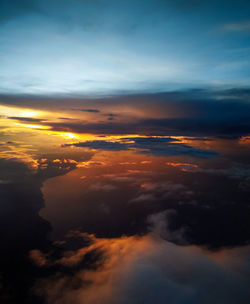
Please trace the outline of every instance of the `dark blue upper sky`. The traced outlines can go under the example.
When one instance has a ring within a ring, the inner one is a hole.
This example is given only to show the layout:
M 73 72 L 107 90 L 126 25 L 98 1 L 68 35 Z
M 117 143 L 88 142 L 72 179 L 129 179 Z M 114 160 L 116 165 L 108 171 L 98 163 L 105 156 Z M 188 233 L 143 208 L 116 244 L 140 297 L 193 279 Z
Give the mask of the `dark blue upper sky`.
M 0 10 L 0 93 L 9 94 L 30 94 L 34 95 L 65 94 L 95 94 L 126 91 L 163 91 L 194 87 L 248 86 L 250 79 L 250 2 L 245 0 L 212 0 L 208 1 L 202 0 L 131 0 L 125 1 L 115 0 L 2 0 Z

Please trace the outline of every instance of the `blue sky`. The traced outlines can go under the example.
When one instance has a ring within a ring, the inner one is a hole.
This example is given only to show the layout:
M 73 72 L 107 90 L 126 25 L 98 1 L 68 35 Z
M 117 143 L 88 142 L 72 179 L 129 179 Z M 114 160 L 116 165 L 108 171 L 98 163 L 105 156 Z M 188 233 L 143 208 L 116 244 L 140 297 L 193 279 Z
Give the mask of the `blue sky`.
M 43 95 L 74 94 L 78 95 L 120 92 L 152 92 L 201 87 L 247 87 L 250 79 L 250 4 L 245 1 L 194 1 L 166 1 L 138 0 L 133 1 L 95 0 L 36 0 L 12 1 L 2 0 L 0 12 L 0 94 L 22 94 Z

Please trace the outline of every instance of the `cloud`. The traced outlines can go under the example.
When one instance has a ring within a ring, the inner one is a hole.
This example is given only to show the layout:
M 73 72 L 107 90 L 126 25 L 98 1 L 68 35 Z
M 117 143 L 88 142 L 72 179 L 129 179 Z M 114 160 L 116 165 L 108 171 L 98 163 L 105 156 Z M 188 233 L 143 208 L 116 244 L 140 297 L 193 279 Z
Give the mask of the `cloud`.
M 190 172 L 195 172 L 196 169 L 198 172 L 199 169 L 196 168 L 199 168 L 200 167 L 196 164 L 191 163 L 177 162 L 166 162 L 166 165 L 176 167 L 185 172 L 189 171 Z
M 62 145 L 62 147 L 66 147 L 71 146 L 87 148 L 97 150 L 119 151 L 124 150 L 133 150 L 138 153 L 147 154 L 151 154 L 157 156 L 167 156 L 182 155 L 198 157 L 203 158 L 207 158 L 214 157 L 217 153 L 214 151 L 195 148 L 183 143 L 180 143 L 178 139 L 167 137 L 139 137 L 137 138 L 133 137 L 129 138 L 129 137 L 121 141 L 112 141 L 99 140 L 82 142 Z
M 228 23 L 224 24 L 221 28 L 226 32 L 237 32 L 235 33 L 242 32 L 250 32 L 250 21 L 248 20 L 239 22 L 232 23 Z
M 142 138 L 144 137 L 134 138 L 134 143 L 130 144 L 133 148 L 140 149 L 140 153 L 147 154 L 151 154 L 157 156 L 165 156 L 182 155 L 193 156 L 203 158 L 207 158 L 215 156 L 217 153 L 214 151 L 201 149 L 199 148 L 195 148 L 183 143 L 179 143 L 178 140 L 171 138 L 148 137 Z
M 46 119 L 42 119 L 27 117 L 8 117 L 8 119 L 17 120 L 23 122 L 39 123 L 45 121 L 46 121 Z
M 210 248 L 220 248 L 224 246 L 226 247 L 241 245 L 245 245 L 249 243 L 250 235 L 250 231 L 247 227 L 247 224 L 250 213 L 249 206 L 240 200 L 236 202 L 229 198 L 226 204 L 225 203 L 226 196 L 222 199 L 217 199 L 216 202 L 211 200 L 211 198 L 206 197 L 206 192 L 202 196 L 198 195 L 196 204 L 191 203 L 189 204 L 178 204 L 173 206 L 176 212 L 172 214 L 167 219 L 170 224 L 168 228 L 172 231 L 183 229 L 185 230 L 185 238 L 188 243 L 206 246 Z
M 85 167 L 87 168 L 92 167 L 99 167 L 106 166 L 106 163 L 101 161 L 95 161 L 89 160 L 91 161 L 83 161 L 78 163 L 77 166 L 78 168 Z
M 221 136 L 225 135 L 236 136 L 247 135 L 250 131 L 250 106 L 248 102 L 250 95 L 248 89 L 232 89 L 223 91 L 195 90 L 180 92 L 170 92 L 154 94 L 142 94 L 126 96 L 115 96 L 111 98 L 107 98 L 95 100 L 95 104 L 103 107 L 105 101 L 106 106 L 114 108 L 123 106 L 125 103 L 132 113 L 139 110 L 145 118 L 140 117 L 136 117 L 129 122 L 122 120 L 118 122 L 95 122 L 63 123 L 51 123 L 50 126 L 55 130 L 72 130 L 72 132 L 102 134 L 130 134 L 153 135 L 170 135 L 193 136 L 197 137 L 204 136 Z M 154 109 L 151 108 L 154 103 Z
M 187 245 L 187 242 L 185 236 L 185 229 L 186 228 L 182 227 L 178 230 L 174 230 L 169 229 L 169 222 L 168 217 L 171 217 L 171 215 L 176 213 L 176 211 L 172 209 L 170 209 L 157 213 L 153 214 L 148 217 L 149 229 L 149 231 L 151 231 L 155 233 L 161 237 L 162 238 L 168 241 L 176 244 Z
M 113 182 L 124 183 L 129 183 L 133 185 L 138 185 L 146 180 L 153 175 L 154 175 L 154 172 L 152 171 L 148 171 L 140 170 L 142 171 L 136 170 L 128 170 L 127 172 L 123 172 L 118 174 L 106 174 L 102 175 L 102 177 L 108 180 Z
M 126 209 L 126 201 L 119 195 L 116 200 L 105 199 L 105 205 L 100 206 L 105 195 L 113 191 L 103 191 L 100 201 L 88 201 L 84 213 L 93 205 L 94 218 L 90 213 L 85 214 L 84 222 L 87 230 L 91 222 L 98 217 L 99 232 L 105 233 L 101 239 L 91 235 L 79 233 L 85 243 L 76 249 L 74 243 L 64 245 L 64 250 L 48 247 L 46 236 L 50 229 L 48 223 L 36 215 L 39 209 L 38 204 L 43 204 L 43 198 L 40 190 L 41 182 L 46 178 L 55 176 L 52 170 L 49 176 L 44 173 L 47 169 L 40 169 L 40 175 L 36 175 L 24 164 L 12 160 L 1 162 L 0 179 L 8 179 L 12 183 L 0 184 L 3 211 L 11 212 L 12 216 L 6 216 L 1 223 L 5 233 L 2 239 L 3 247 L 1 265 L 8 268 L 7 273 L 13 275 L 16 298 L 20 297 L 20 286 L 24 292 L 29 290 L 35 279 L 43 275 L 43 280 L 37 279 L 36 292 L 47 296 L 49 303 L 79 303 L 83 300 L 88 304 L 95 304 L 102 299 L 102 303 L 138 303 L 138 298 L 144 303 L 165 303 L 167 298 L 171 303 L 224 303 L 248 303 L 249 267 L 249 247 L 223 250 L 218 250 L 219 246 L 232 246 L 246 244 L 249 239 L 249 209 L 246 198 L 241 195 L 236 202 L 232 184 L 223 185 L 213 178 L 214 183 L 209 183 L 210 191 L 206 191 L 201 195 L 204 185 L 200 184 L 198 194 L 190 194 L 186 185 L 164 181 L 146 181 L 140 189 L 145 194 L 150 194 L 159 199 L 146 207 L 143 203 L 132 204 Z M 182 244 L 188 241 L 193 244 L 208 245 L 217 249 L 215 254 L 204 251 L 195 246 L 177 246 L 169 242 Z M 106 239 L 105 235 L 114 236 L 115 229 L 118 235 L 141 233 L 146 234 L 142 226 L 154 233 L 149 235 Z M 178 205 L 179 199 L 183 200 L 184 196 L 191 199 L 196 195 L 200 198 L 197 205 L 186 204 Z M 145 178 L 145 172 L 137 170 L 129 170 L 124 177 L 136 176 Z M 67 166 L 72 162 L 54 158 L 52 166 Z M 39 160 L 40 166 L 49 165 L 50 160 L 43 158 Z M 29 249 L 32 266 L 26 264 Z M 194 188 L 197 180 L 187 177 Z M 100 186 L 112 184 L 104 181 Z M 130 192 L 123 189 L 123 196 Z M 115 175 L 106 177 L 111 181 Z M 55 174 L 61 174 L 59 167 Z M 152 178 L 152 174 L 148 172 L 147 177 Z M 101 222 L 106 215 L 107 221 Z M 159 240 L 159 235 L 166 240 Z M 30 222 L 34 224 L 30 230 Z M 14 244 L 9 244 L 12 238 Z M 24 258 L 19 257 L 24 253 Z M 98 208 L 102 209 L 99 214 Z M 199 178 L 199 183 L 203 181 Z
M 76 202 L 74 215 L 66 218 L 65 222 L 58 223 L 58 230 L 63 230 L 66 224 L 72 222 L 79 227 L 84 221 L 84 231 L 94 233 L 99 237 L 107 235 L 114 237 L 124 235 L 145 234 L 150 228 L 147 222 L 149 216 L 162 212 L 162 219 L 165 211 L 174 210 L 165 217 L 168 232 L 174 235 L 182 231 L 182 235 L 187 243 L 204 246 L 215 249 L 248 244 L 250 239 L 249 220 L 250 216 L 249 201 L 249 181 L 245 176 L 236 178 L 228 178 L 228 176 L 213 174 L 206 172 L 200 172 L 178 171 L 174 168 L 164 169 L 164 165 L 157 171 L 132 170 L 117 172 L 115 163 L 113 169 L 109 167 L 99 170 L 99 175 L 90 181 L 86 179 L 80 189 L 76 188 L 79 198 Z M 85 197 L 86 212 L 81 211 L 82 197 Z M 110 213 L 103 213 L 102 204 L 106 205 Z M 67 201 L 71 199 L 70 195 L 66 197 L 62 196 L 67 207 Z M 47 186 L 53 192 L 53 188 L 56 183 Z M 92 186 L 97 184 L 97 188 L 94 192 Z M 113 187 L 117 187 L 115 191 L 107 190 Z M 48 205 L 47 214 L 52 210 Z M 204 162 L 211 164 L 210 160 Z M 96 217 L 100 220 L 95 222 Z M 126 168 L 119 168 L 120 171 Z
M 47 264 L 48 262 L 45 254 L 43 254 L 40 250 L 36 249 L 34 249 L 29 252 L 29 256 L 32 262 L 34 262 L 36 265 L 41 267 Z
M 130 203 L 142 203 L 153 202 L 157 200 L 157 198 L 152 194 L 145 194 L 143 193 L 141 194 L 135 198 L 131 200 L 130 199 Z
M 94 184 L 90 186 L 90 190 L 95 191 L 112 191 L 117 189 L 117 187 L 111 184 L 97 183 L 95 184 Z
M 181 201 L 183 205 L 184 202 L 189 203 L 193 200 L 192 198 L 194 193 L 185 186 L 181 184 L 175 184 L 169 181 L 160 181 L 156 182 L 147 182 L 141 183 L 140 188 L 138 192 L 138 196 L 137 196 L 129 201 L 131 203 L 161 203 L 167 201 L 174 200 L 177 204 Z
M 94 141 L 90 141 L 82 142 L 71 144 L 65 144 L 61 147 L 65 147 L 72 146 L 85 148 L 106 150 L 111 151 L 116 151 L 127 150 L 128 148 L 126 145 L 119 142 L 110 142 L 102 140 L 96 140 Z
M 101 111 L 97 109 L 80 109 L 79 111 L 91 113 L 98 113 Z
M 234 179 L 246 179 L 250 177 L 250 167 L 245 165 L 243 167 L 241 164 L 237 163 L 232 163 L 232 166 L 227 168 L 204 168 L 200 167 L 196 164 L 189 163 L 173 162 L 167 162 L 166 165 L 167 165 L 180 168 L 182 171 L 194 173 L 201 173 L 212 174 L 221 176 L 225 176 Z
M 139 303 L 150 304 L 154 303 L 161 304 L 165 303 L 174 304 L 202 303 L 207 304 L 213 303 L 222 304 L 247 303 L 250 297 L 248 289 L 249 283 L 249 247 L 224 250 L 215 253 L 211 253 L 194 246 L 179 246 L 163 240 L 154 234 L 141 237 L 123 237 L 116 239 L 99 239 L 92 236 L 92 244 L 79 250 L 64 253 L 64 257 L 54 262 L 70 266 L 80 265 L 87 255 L 91 256 L 91 252 L 101 252 L 101 264 L 93 269 L 86 269 L 86 265 L 70 274 L 58 272 L 56 276 L 52 276 L 37 282 L 35 290 L 38 294 L 46 296 L 48 304 L 78 304 L 83 301 L 87 304 L 114 304 Z M 241 269 L 246 269 L 242 273 Z
M 104 114 L 102 115 L 106 116 L 109 121 L 115 120 L 114 119 L 118 116 L 120 116 L 118 114 L 110 113 L 106 113 L 108 114 Z
M 45 110 L 57 110 L 62 108 L 72 110 L 72 104 L 74 108 L 83 109 L 90 109 L 94 110 L 99 109 L 109 119 L 105 121 L 79 121 L 44 122 L 43 124 L 51 127 L 51 130 L 78 133 L 89 133 L 99 135 L 122 135 L 137 134 L 150 136 L 154 135 L 175 136 L 190 136 L 201 138 L 210 136 L 219 137 L 238 137 L 250 134 L 250 92 L 248 88 L 234 88 L 226 90 L 194 90 L 166 92 L 162 93 L 134 94 L 115 95 L 107 97 L 87 99 L 82 97 L 67 97 L 55 98 L 29 96 L 25 98 L 21 96 L 1 96 L 0 103 L 10 105 L 15 105 L 28 108 L 42 108 Z M 116 113 L 119 113 L 119 119 L 114 120 L 116 114 L 109 113 L 110 109 Z

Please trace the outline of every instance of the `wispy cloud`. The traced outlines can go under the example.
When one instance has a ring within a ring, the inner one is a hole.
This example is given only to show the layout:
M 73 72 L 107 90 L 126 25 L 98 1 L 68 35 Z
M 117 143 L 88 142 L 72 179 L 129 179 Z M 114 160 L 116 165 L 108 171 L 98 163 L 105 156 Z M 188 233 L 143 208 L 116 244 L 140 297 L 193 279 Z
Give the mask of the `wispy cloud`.
M 223 30 L 227 32 L 250 32 L 250 20 L 247 20 L 247 21 L 231 23 L 227 23 L 225 24 L 221 27 L 222 29 Z
M 21 117 L 15 116 L 13 117 L 8 117 L 8 119 L 17 120 L 21 122 L 25 122 L 38 123 L 48 120 L 46 119 L 33 118 L 29 117 Z
M 101 112 L 97 109 L 80 109 L 80 111 L 84 112 L 93 113 L 97 113 Z

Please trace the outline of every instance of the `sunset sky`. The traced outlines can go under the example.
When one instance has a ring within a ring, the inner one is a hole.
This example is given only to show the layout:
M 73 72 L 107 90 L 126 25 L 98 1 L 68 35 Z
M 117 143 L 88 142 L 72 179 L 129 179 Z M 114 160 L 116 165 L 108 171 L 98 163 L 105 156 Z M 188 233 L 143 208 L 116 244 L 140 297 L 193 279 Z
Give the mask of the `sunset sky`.
M 0 302 L 4 304 L 242 304 L 250 304 L 250 260 L 250 57 L 250 2 L 241 0 L 143 0 L 0 0 L 0 225 L 1 239 L 0 262 Z

